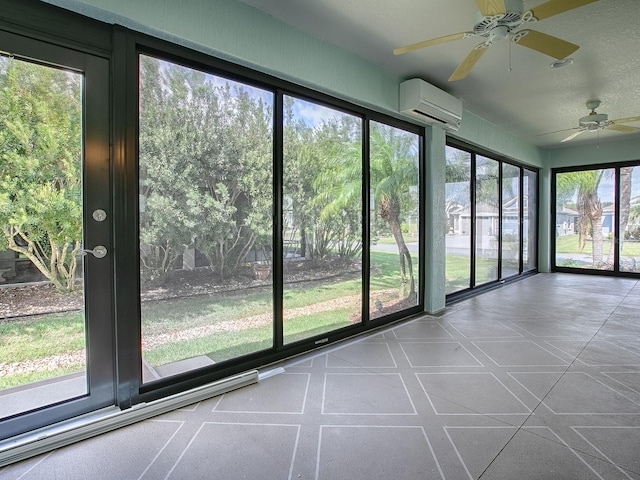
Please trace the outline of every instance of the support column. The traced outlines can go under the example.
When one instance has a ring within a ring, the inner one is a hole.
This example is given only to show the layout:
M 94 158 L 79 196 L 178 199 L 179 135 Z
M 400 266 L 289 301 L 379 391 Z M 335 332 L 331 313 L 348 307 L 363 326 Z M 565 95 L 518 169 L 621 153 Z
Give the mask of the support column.
M 425 163 L 424 167 L 426 176 L 423 208 L 425 225 L 425 283 L 424 287 L 425 299 L 425 311 L 429 313 L 436 313 L 442 311 L 445 307 L 445 281 L 446 247 L 445 242 L 446 226 L 445 203 L 446 157 L 445 153 L 446 139 L 445 131 L 440 128 L 432 127 L 427 129 L 425 152 Z
M 550 236 L 552 231 L 551 226 L 555 219 L 551 219 L 551 202 L 556 200 L 551 198 L 551 170 L 547 167 L 540 169 L 538 181 L 539 185 L 538 214 L 539 218 L 538 231 L 538 272 L 550 272 L 551 266 Z

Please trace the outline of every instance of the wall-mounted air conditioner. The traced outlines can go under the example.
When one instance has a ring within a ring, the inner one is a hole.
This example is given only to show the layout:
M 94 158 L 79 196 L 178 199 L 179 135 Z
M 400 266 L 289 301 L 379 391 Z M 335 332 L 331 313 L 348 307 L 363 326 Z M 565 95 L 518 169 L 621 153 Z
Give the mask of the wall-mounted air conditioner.
M 457 131 L 461 125 L 462 109 L 462 101 L 457 98 L 418 78 L 414 78 L 400 83 L 399 102 L 399 112 L 410 116 L 423 122 L 449 130 Z

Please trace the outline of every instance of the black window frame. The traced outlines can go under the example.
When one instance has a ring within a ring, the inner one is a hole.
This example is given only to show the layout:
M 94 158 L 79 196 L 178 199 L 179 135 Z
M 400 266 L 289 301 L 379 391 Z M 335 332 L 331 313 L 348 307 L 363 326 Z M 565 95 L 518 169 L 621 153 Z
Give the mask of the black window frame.
M 130 199 L 119 206 L 123 220 L 136 218 L 136 228 L 124 227 L 115 232 L 127 251 L 120 263 L 122 270 L 129 272 L 117 278 L 118 288 L 126 291 L 118 326 L 119 352 L 127 357 L 129 363 L 119 362 L 119 400 L 122 405 L 151 401 L 312 350 L 401 319 L 422 313 L 424 309 L 425 268 L 424 261 L 425 236 L 424 205 L 420 201 L 419 212 L 420 229 L 418 280 L 418 302 L 414 307 L 374 319 L 369 320 L 369 211 L 369 175 L 364 175 L 362 204 L 363 232 L 362 275 L 362 304 L 363 322 L 288 344 L 282 344 L 282 217 L 283 209 L 282 196 L 283 96 L 287 95 L 343 112 L 361 118 L 363 122 L 363 172 L 369 172 L 369 122 L 374 121 L 412 133 L 419 137 L 419 195 L 423 200 L 425 191 L 425 144 L 427 135 L 425 128 L 273 76 L 238 65 L 202 52 L 117 26 L 114 39 L 124 56 L 116 55 L 116 67 L 115 78 L 122 82 L 117 88 L 116 97 L 121 94 L 116 123 L 127 126 L 118 133 L 123 136 L 121 158 L 115 162 L 120 170 L 115 176 L 123 181 L 116 187 L 122 191 L 115 198 Z M 274 92 L 273 159 L 274 182 L 273 263 L 274 345 L 272 349 L 253 353 L 204 368 L 143 384 L 141 377 L 141 354 L 138 347 L 140 338 L 139 275 L 139 258 L 129 252 L 137 251 L 138 234 L 137 219 L 138 201 L 137 182 L 138 83 L 137 79 L 138 57 L 140 53 L 269 91 Z M 132 360 L 137 367 L 131 368 Z
M 629 278 L 640 278 L 640 272 L 620 271 L 620 264 L 619 239 L 620 234 L 619 230 L 620 222 L 620 198 L 621 194 L 620 173 L 621 168 L 630 167 L 640 167 L 640 159 L 628 161 L 607 163 L 601 163 L 577 166 L 557 167 L 551 169 L 551 198 L 549 226 L 550 235 L 549 240 L 551 261 L 550 262 L 552 272 L 571 273 L 579 274 Z M 613 268 L 609 270 L 602 270 L 591 268 L 583 268 L 560 266 L 556 264 L 556 238 L 557 190 L 557 173 L 564 173 L 596 170 L 601 169 L 614 169 L 614 194 L 615 208 L 613 220 L 615 226 L 614 231 L 614 236 L 612 240 L 615 244 L 615 254 Z
M 539 207 L 540 177 L 538 168 L 476 146 L 448 135 L 446 139 L 446 146 L 469 153 L 471 162 L 470 177 L 470 208 L 471 212 L 470 233 L 470 282 L 468 287 L 446 294 L 446 304 L 450 304 L 510 282 L 516 281 L 530 275 L 538 273 L 539 242 L 538 237 L 540 212 Z M 478 155 L 498 162 L 498 166 L 499 226 L 500 231 L 498 235 L 498 274 L 496 280 L 480 284 L 475 284 L 476 271 L 476 159 Z M 502 191 L 503 169 L 504 163 L 519 168 L 519 188 L 520 192 L 519 211 L 519 273 L 502 277 L 502 228 L 503 224 Z M 524 237 L 524 193 L 523 188 L 525 171 L 536 172 L 536 220 L 535 251 L 536 257 L 532 262 L 536 267 L 526 269 L 523 261 Z

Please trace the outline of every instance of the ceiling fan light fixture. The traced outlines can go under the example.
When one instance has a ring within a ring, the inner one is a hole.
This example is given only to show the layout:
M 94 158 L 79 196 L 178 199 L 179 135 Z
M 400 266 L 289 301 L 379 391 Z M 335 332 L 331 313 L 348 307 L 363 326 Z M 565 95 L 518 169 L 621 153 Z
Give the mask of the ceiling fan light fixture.
M 574 59 L 570 57 L 568 57 L 563 59 L 557 60 L 551 63 L 550 66 L 552 68 L 560 68 L 568 66 L 573 64 L 574 63 Z

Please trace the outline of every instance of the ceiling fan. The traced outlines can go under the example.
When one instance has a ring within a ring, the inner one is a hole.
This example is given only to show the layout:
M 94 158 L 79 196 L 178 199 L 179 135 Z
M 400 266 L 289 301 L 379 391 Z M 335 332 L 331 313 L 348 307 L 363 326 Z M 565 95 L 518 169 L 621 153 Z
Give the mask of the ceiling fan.
M 550 0 L 530 10 L 524 11 L 524 0 L 475 0 L 479 10 L 476 15 L 476 22 L 472 31 L 452 34 L 424 41 L 394 49 L 393 54 L 399 55 L 427 47 L 451 41 L 475 37 L 482 37 L 487 39 L 482 43 L 478 44 L 460 64 L 448 80 L 455 81 L 465 78 L 477 62 L 492 44 L 507 40 L 550 56 L 559 60 L 564 59 L 577 50 L 579 46 L 550 35 L 529 29 L 517 30 L 526 23 L 538 21 L 588 4 L 599 0 Z
M 604 129 L 613 130 L 626 133 L 639 132 L 640 128 L 622 124 L 636 122 L 640 121 L 640 116 L 631 117 L 609 120 L 607 114 L 596 113 L 596 109 L 600 106 L 600 100 L 590 100 L 586 102 L 586 107 L 591 110 L 589 114 L 579 119 L 579 126 L 573 128 L 556 131 L 538 135 L 539 136 L 575 130 L 577 131 L 560 141 L 563 142 L 570 141 L 585 132 L 597 132 Z

